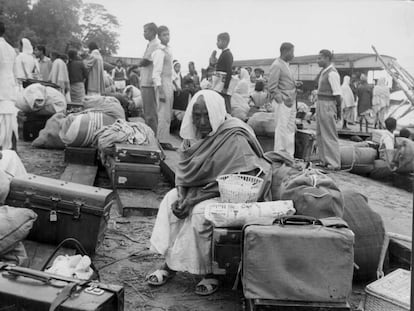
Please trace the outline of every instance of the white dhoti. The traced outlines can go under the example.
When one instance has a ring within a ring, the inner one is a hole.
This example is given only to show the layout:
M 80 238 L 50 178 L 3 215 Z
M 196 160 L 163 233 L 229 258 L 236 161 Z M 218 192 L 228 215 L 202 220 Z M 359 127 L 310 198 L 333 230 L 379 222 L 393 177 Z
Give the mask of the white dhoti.
M 3 150 L 2 152 L 1 150 L 2 156 L 0 160 L 0 170 L 4 171 L 8 176 L 13 177 L 19 177 L 27 175 L 27 173 L 25 168 L 21 160 L 15 151 L 11 150 Z
M 188 217 L 182 220 L 177 218 L 172 212 L 171 207 L 178 197 L 176 189 L 172 189 L 165 196 L 160 205 L 150 241 L 151 245 L 151 250 L 165 256 L 166 263 L 168 267 L 176 271 L 186 271 L 193 274 L 204 275 L 212 272 L 211 261 L 211 255 L 213 225 L 204 217 L 204 209 L 209 204 L 217 202 L 217 198 L 204 201 L 196 205 Z
M 294 104 L 290 107 L 288 107 L 283 103 L 277 103 L 274 99 L 272 102 L 274 109 L 275 123 L 276 123 L 274 139 L 274 151 L 278 152 L 280 151 L 284 151 L 288 153 L 293 157 L 294 155 L 294 147 L 296 124 L 295 125 L 296 117 L 296 108 Z
M 170 142 L 170 130 L 172 110 L 174 96 L 173 93 L 173 85 L 171 81 L 166 81 L 162 80 L 162 89 L 163 93 L 160 99 L 160 94 L 157 94 L 158 110 L 157 112 L 158 116 L 158 123 L 157 136 L 158 140 L 162 143 L 166 143 Z

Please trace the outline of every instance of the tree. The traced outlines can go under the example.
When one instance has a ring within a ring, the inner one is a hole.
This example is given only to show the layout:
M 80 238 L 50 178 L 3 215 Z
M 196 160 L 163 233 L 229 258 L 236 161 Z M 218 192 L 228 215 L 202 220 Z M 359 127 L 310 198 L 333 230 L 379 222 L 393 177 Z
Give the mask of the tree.
M 117 31 L 119 27 L 119 23 L 116 17 L 108 12 L 103 5 L 94 3 L 85 3 L 82 7 L 80 17 L 81 36 L 80 37 L 81 41 L 87 44 L 93 41 L 97 43 L 102 54 L 103 55 L 108 55 L 115 54 L 119 46 L 118 34 Z
M 37 42 L 46 45 L 48 50 L 56 50 L 62 52 L 67 49 L 68 44 L 76 39 L 81 30 L 79 23 L 79 14 L 82 3 L 81 0 L 40 0 L 33 5 L 28 21 L 31 26 L 30 28 L 34 30 L 37 36 L 41 38 L 42 42 Z
M 18 46 L 18 42 L 22 37 L 21 32 L 27 28 L 27 20 L 30 13 L 30 0 L 0 0 L 0 20 L 5 24 L 6 28 L 6 32 L 5 36 L 8 41 L 14 46 Z

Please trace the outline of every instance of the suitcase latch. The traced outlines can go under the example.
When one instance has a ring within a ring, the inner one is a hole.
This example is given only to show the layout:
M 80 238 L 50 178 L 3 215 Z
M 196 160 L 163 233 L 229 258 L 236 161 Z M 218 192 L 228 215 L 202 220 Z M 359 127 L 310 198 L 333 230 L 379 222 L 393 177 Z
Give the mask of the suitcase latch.
M 74 201 L 74 208 L 73 215 L 73 219 L 77 220 L 79 219 L 81 215 L 81 212 L 82 206 L 85 204 L 81 201 L 78 200 Z
M 52 222 L 56 222 L 57 220 L 57 215 L 58 203 L 59 203 L 61 199 L 57 197 L 53 197 L 53 195 L 50 199 L 53 203 L 53 208 L 50 212 L 49 217 L 49 221 Z
M 23 207 L 26 208 L 30 208 L 31 206 L 30 200 L 31 198 L 34 194 L 34 192 L 26 191 L 24 191 L 25 199 L 24 204 L 23 202 Z

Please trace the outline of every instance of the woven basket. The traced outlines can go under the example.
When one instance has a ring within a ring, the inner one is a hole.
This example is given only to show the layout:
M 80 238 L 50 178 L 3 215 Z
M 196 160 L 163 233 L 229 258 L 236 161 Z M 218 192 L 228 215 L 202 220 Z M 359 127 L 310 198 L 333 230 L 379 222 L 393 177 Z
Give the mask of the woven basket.
M 242 203 L 257 202 L 263 183 L 263 179 L 258 177 L 248 175 L 238 174 L 228 174 L 226 175 L 218 176 L 217 180 L 222 203 Z
M 403 269 L 398 269 L 382 278 L 366 286 L 366 292 L 365 311 L 410 311 L 410 290 L 411 272 Z

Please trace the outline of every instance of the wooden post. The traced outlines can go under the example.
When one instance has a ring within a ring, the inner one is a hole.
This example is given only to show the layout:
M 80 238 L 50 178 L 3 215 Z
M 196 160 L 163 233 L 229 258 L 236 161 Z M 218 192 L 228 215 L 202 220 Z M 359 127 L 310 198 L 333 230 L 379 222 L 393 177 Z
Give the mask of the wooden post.
M 410 310 L 413 310 L 414 308 L 414 275 L 413 271 L 414 265 L 414 257 L 413 253 L 414 247 L 414 205 L 414 183 L 413 185 L 413 207 L 412 214 L 413 212 L 412 219 L 412 232 L 411 251 L 411 289 L 410 306 Z

